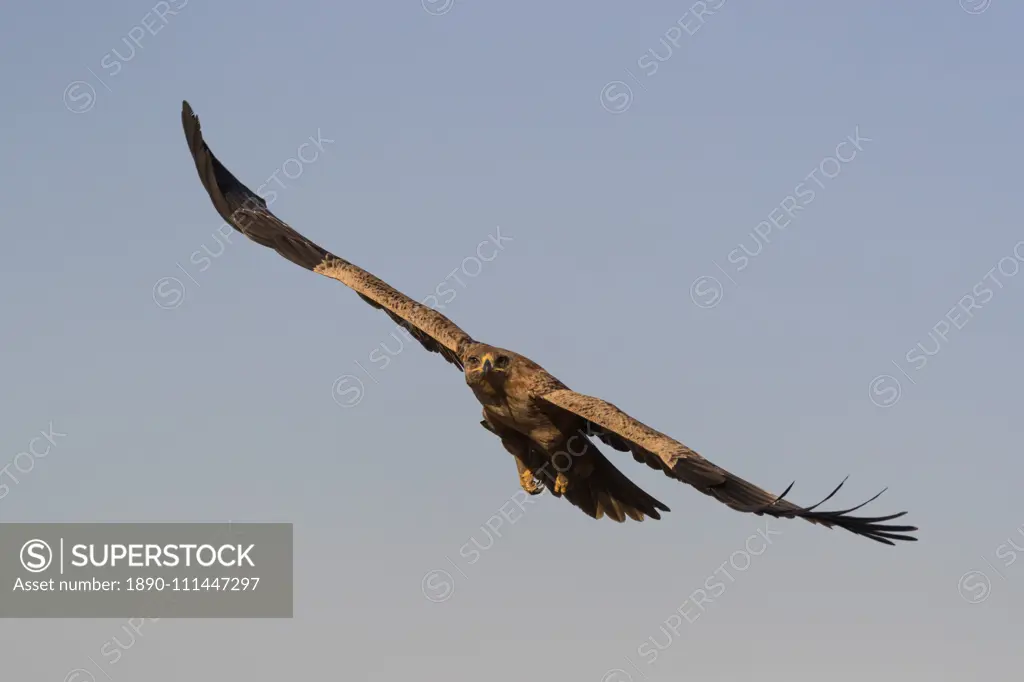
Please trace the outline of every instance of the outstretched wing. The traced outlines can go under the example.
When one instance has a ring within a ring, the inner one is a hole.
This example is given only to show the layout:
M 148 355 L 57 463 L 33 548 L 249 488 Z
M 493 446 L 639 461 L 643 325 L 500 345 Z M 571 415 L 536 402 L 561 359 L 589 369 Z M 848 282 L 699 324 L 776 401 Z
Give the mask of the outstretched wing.
M 915 526 L 887 524 L 892 520 L 903 516 L 906 512 L 877 517 L 857 517 L 849 514 L 878 497 L 850 509 L 835 511 L 814 511 L 819 505 L 833 496 L 841 488 L 842 483 L 824 500 L 810 507 L 797 506 L 783 499 L 793 484 L 777 497 L 719 467 L 686 446 L 636 420 L 606 401 L 577 393 L 568 389 L 556 389 L 539 397 L 547 403 L 579 417 L 588 435 L 595 435 L 616 449 L 631 452 L 636 460 L 663 471 L 669 476 L 685 483 L 739 511 L 782 518 L 799 518 L 828 527 L 836 526 L 885 544 L 893 545 L 892 540 L 918 540 L 904 533 L 918 530 Z
M 305 237 L 270 212 L 265 201 L 243 184 L 218 161 L 203 139 L 199 120 L 187 102 L 183 102 L 182 122 L 186 138 L 200 178 L 217 211 L 230 225 L 255 242 L 272 249 L 288 260 L 307 269 L 337 280 L 354 290 L 368 303 L 383 310 L 428 350 L 439 353 L 462 370 L 461 350 L 473 342 L 472 338 L 442 314 L 409 298 L 368 272 L 332 254 Z

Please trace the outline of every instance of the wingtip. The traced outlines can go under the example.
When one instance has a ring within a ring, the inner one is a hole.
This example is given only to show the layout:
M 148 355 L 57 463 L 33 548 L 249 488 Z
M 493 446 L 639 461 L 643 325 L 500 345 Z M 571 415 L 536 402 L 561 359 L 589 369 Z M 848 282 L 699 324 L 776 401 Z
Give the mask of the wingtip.
M 886 545 L 895 545 L 894 540 L 903 541 L 917 541 L 919 538 L 906 534 L 918 531 L 917 526 L 905 525 L 884 525 L 885 523 L 904 516 L 906 511 L 884 516 L 868 517 L 850 516 L 850 513 L 858 510 L 877 499 L 889 489 L 885 488 L 869 499 L 853 508 L 820 512 L 814 510 L 835 495 L 843 486 L 849 477 L 848 475 L 823 501 L 809 507 L 775 510 L 774 508 L 792 489 L 793 483 L 771 503 L 753 511 L 758 514 L 765 513 L 778 517 L 791 518 L 795 516 L 830 528 L 837 527 Z
M 191 123 L 198 126 L 199 120 L 197 115 L 189 104 L 187 100 L 182 100 L 182 111 L 181 113 L 183 122 Z

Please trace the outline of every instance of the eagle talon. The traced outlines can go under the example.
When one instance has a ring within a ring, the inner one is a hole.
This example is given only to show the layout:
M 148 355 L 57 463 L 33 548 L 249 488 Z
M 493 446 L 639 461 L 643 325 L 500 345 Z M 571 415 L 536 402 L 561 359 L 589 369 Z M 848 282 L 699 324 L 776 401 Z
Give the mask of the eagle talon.
M 557 495 L 562 495 L 567 492 L 569 485 L 569 480 L 563 473 L 559 472 L 554 484 L 554 493 Z
M 542 487 L 539 481 L 535 477 L 532 471 L 526 468 L 520 475 L 520 484 L 524 491 L 531 495 L 536 495 L 542 493 Z

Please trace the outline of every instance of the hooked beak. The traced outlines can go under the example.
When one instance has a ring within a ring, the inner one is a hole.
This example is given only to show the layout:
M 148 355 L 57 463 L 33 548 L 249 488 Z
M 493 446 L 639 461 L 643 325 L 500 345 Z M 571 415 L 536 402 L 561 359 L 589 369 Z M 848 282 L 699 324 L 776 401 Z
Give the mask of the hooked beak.
M 488 374 L 493 368 L 492 356 L 489 354 L 485 355 L 482 362 L 481 371 L 484 375 Z

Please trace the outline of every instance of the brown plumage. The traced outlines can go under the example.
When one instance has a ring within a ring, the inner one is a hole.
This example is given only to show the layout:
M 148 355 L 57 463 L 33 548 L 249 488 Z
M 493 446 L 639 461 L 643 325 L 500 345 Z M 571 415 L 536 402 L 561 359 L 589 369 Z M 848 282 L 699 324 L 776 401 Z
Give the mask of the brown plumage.
M 483 407 L 483 426 L 500 438 L 504 447 L 514 457 L 523 490 L 534 495 L 545 489 L 557 497 L 563 497 L 593 518 L 607 516 L 622 523 L 627 516 L 641 522 L 645 516 L 657 519 L 669 508 L 635 485 L 600 452 L 592 439 L 596 438 L 618 451 L 630 452 L 633 458 L 739 511 L 782 518 L 799 518 L 831 528 L 835 526 L 891 546 L 894 540 L 916 540 L 914 526 L 889 524 L 907 512 L 875 517 L 860 517 L 849 514 L 867 503 L 842 511 L 817 511 L 817 506 L 802 507 L 783 499 L 793 485 L 778 497 L 724 470 L 686 446 L 640 422 L 605 401 L 574 392 L 534 362 L 519 354 L 475 341 L 444 315 L 407 297 L 373 275 L 308 240 L 269 211 L 265 202 L 235 178 L 217 159 L 203 140 L 200 123 L 187 102 L 183 102 L 182 119 L 185 135 L 200 178 L 218 213 L 239 232 L 308 270 L 338 280 L 355 291 L 365 301 L 383 311 L 412 334 L 429 351 L 436 352 L 463 371 L 467 383 Z

